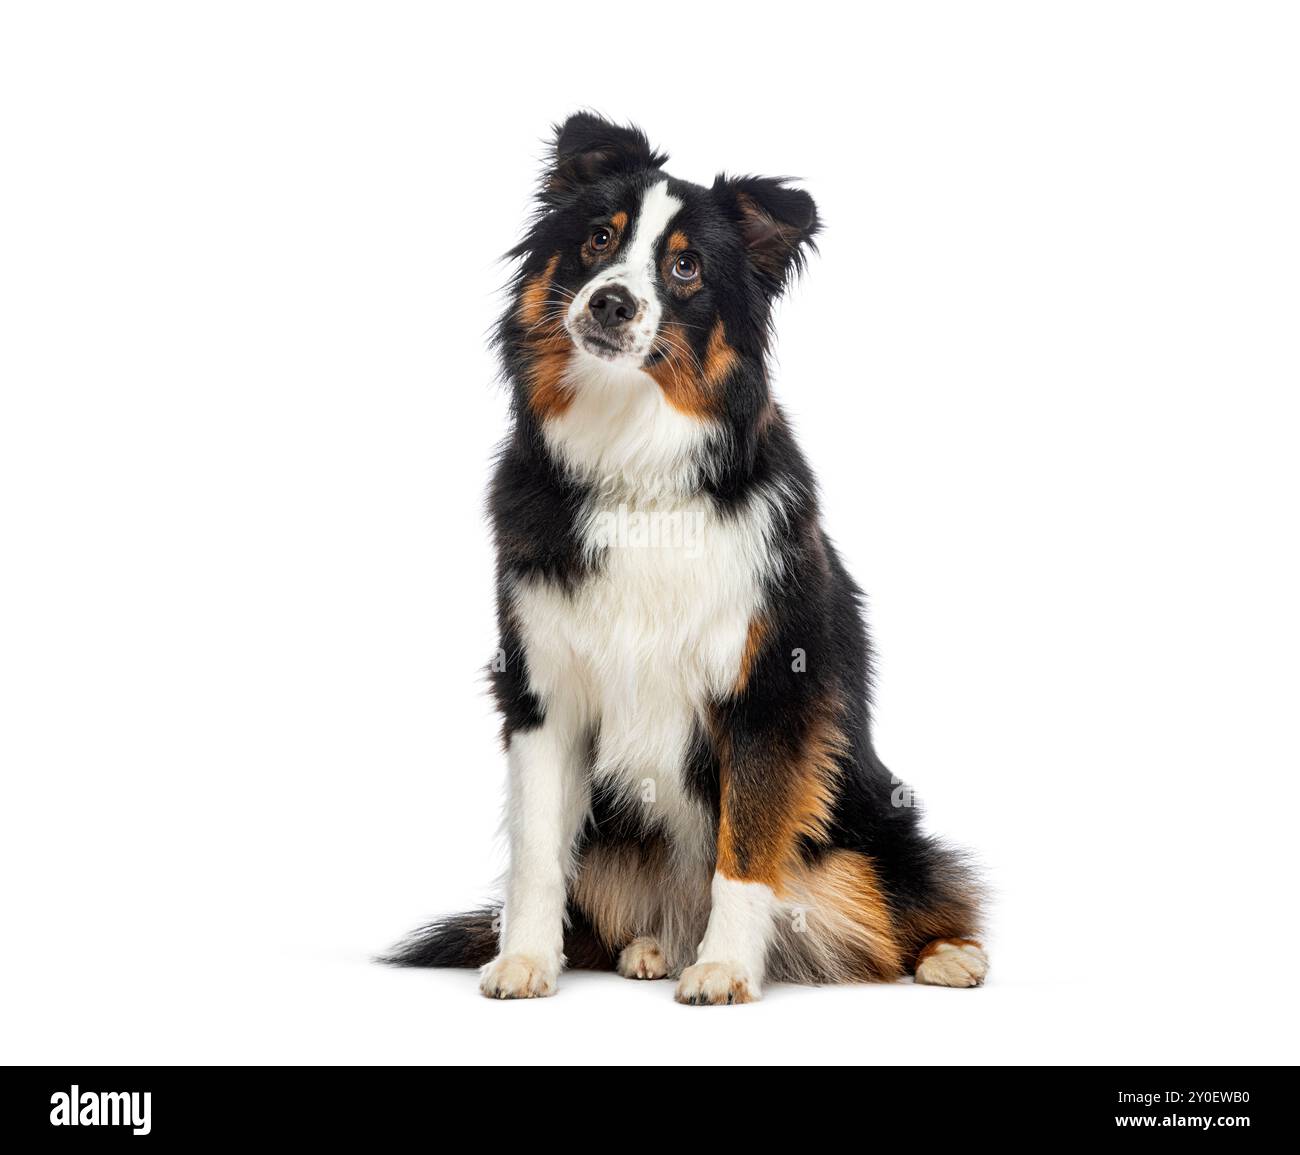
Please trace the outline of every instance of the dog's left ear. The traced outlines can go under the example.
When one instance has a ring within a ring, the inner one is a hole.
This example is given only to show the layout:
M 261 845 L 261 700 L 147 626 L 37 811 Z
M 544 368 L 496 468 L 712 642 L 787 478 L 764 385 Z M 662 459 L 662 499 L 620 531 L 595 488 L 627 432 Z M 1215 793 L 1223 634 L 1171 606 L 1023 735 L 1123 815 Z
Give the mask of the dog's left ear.
M 546 180 L 546 192 L 567 193 L 608 175 L 660 167 L 668 160 L 667 156 L 653 149 L 645 135 L 637 127 L 618 125 L 593 114 L 584 112 L 573 115 L 555 129 L 554 164 Z
M 802 190 L 790 187 L 786 178 L 747 177 L 729 178 L 720 175 L 714 182 L 714 192 L 721 195 L 740 227 L 751 266 L 770 292 L 780 293 L 792 275 L 803 267 L 808 252 L 816 249 L 814 238 L 821 226 L 812 196 Z

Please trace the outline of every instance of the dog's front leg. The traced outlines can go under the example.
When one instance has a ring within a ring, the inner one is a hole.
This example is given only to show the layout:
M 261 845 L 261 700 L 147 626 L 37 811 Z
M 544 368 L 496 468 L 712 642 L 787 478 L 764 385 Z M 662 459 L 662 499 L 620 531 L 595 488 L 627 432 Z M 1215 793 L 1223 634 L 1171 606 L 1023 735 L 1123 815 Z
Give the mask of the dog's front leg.
M 712 908 L 705 935 L 699 949 L 697 962 L 683 971 L 676 990 L 677 1001 L 693 1005 L 715 1005 L 751 1002 L 761 997 L 765 959 L 776 907 L 774 890 L 767 883 L 730 878 L 720 870 L 715 872 L 712 882 Z
M 682 973 L 676 993 L 678 1001 L 695 1005 L 742 1003 L 760 998 L 766 959 L 778 911 L 778 897 L 798 863 L 801 841 L 823 842 L 829 821 L 828 802 L 841 738 L 829 712 L 790 693 L 784 703 L 749 694 L 722 713 L 719 724 L 720 807 L 711 912 L 696 963 Z
M 762 806 L 761 797 L 724 762 L 722 785 L 722 809 L 718 825 L 718 861 L 712 881 L 712 905 L 696 962 L 684 970 L 677 985 L 677 1001 L 694 1007 L 732 1003 L 751 1003 L 762 994 L 764 965 L 776 910 L 775 876 L 781 865 L 758 846 L 748 818 Z
M 559 715 L 549 715 L 539 726 L 514 731 L 509 740 L 509 796 L 507 818 L 510 846 L 510 861 L 499 956 L 483 968 L 480 986 L 485 996 L 503 999 L 541 997 L 553 994 L 563 961 L 562 947 L 567 885 L 575 839 L 589 808 L 589 791 L 583 770 L 578 727 Z

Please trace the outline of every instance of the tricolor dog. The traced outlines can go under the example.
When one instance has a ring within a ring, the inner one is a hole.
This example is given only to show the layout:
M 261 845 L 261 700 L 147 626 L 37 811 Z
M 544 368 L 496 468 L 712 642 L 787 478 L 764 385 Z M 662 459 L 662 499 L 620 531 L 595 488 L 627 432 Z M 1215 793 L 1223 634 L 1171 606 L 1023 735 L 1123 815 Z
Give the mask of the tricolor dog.
M 696 1006 L 755 1001 L 767 980 L 817 983 L 899 979 L 952 987 L 979 986 L 989 965 L 978 939 L 978 886 L 963 858 L 921 831 L 911 797 L 872 749 L 868 703 L 871 660 L 858 589 L 822 528 L 814 477 L 768 384 L 771 308 L 812 249 L 819 221 L 811 196 L 781 179 L 720 176 L 707 188 L 671 177 L 641 131 L 579 113 L 559 127 L 528 233 L 512 253 L 518 269 L 496 339 L 513 395 L 512 419 L 491 487 L 501 648 L 490 672 L 508 756 L 510 865 L 502 907 L 442 919 L 415 933 L 388 960 L 411 966 L 480 966 L 482 993 L 502 1000 L 553 995 L 564 967 L 609 968 L 631 979 L 675 978 L 677 1001 Z

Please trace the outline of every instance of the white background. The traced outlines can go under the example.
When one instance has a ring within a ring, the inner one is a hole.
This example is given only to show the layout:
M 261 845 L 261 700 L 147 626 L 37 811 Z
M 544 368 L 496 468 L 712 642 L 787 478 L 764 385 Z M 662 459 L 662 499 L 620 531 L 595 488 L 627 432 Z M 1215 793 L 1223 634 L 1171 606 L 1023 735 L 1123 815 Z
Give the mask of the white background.
M 6 4 L 0 17 L 0 738 L 4 780 L 0 836 L 0 1059 L 10 1062 L 1210 1062 L 1296 1062 L 1296 989 L 1297 389 L 1300 384 L 1300 76 L 1295 8 L 1264 3 L 768 4 L 618 6 L 370 4 Z M 425 917 L 465 908 L 494 893 L 504 766 L 480 671 L 495 646 L 492 569 L 481 498 L 506 409 L 483 338 L 501 307 L 499 255 L 517 239 L 550 122 L 583 105 L 641 124 L 672 156 L 672 174 L 707 182 L 719 168 L 801 176 L 827 221 L 821 254 L 781 310 L 777 386 L 825 487 L 828 525 L 870 598 L 879 659 L 878 743 L 886 762 L 920 790 L 933 828 L 979 850 L 997 890 L 989 986 L 973 992 L 912 987 L 775 988 L 755 1007 L 707 1011 L 674 1005 L 671 985 L 571 974 L 551 1001 L 502 1005 L 479 998 L 471 972 L 391 972 L 366 960 Z

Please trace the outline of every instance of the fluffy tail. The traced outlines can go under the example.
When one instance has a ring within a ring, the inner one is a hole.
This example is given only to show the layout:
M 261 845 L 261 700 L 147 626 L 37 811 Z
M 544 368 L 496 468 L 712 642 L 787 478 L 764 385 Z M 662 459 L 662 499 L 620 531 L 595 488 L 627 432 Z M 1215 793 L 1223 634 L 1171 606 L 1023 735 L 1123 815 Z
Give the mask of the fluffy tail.
M 494 907 L 438 919 L 414 931 L 378 960 L 389 965 L 411 967 L 478 967 L 490 962 L 497 952 L 500 911 Z
M 389 965 L 411 967 L 477 968 L 489 962 L 498 954 L 500 908 L 491 907 L 443 918 L 419 928 L 376 961 Z M 568 967 L 579 969 L 613 969 L 616 954 L 597 935 L 585 916 L 570 904 L 564 936 L 564 952 Z

